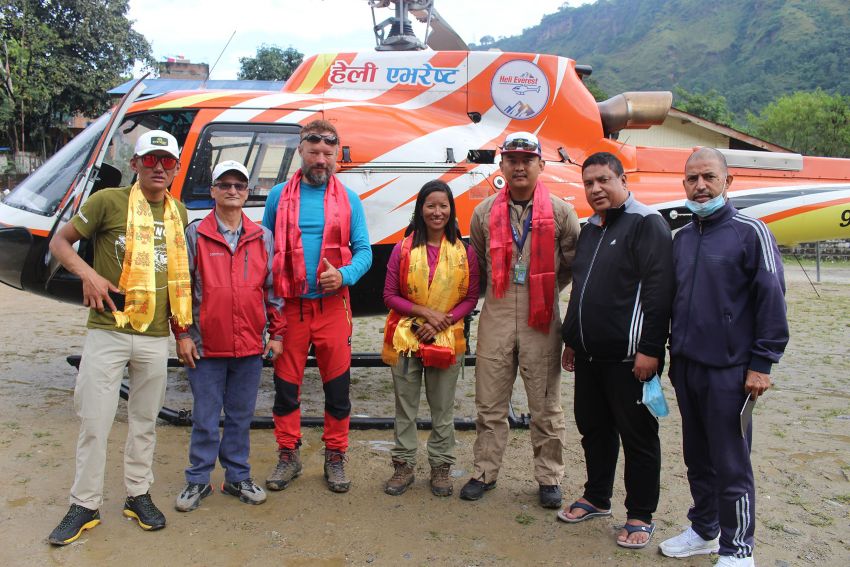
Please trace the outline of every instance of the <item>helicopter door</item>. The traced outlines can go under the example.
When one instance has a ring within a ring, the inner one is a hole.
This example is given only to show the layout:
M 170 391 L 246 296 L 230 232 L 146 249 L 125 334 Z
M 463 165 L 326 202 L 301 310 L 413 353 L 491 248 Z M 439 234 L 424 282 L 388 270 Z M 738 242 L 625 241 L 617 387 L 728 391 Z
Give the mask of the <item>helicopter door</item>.
M 95 145 L 85 165 L 77 174 L 60 207 L 60 213 L 48 237 L 47 241 L 72 218 L 101 176 L 111 174 L 107 171 L 101 172 L 101 168 L 109 143 L 116 132 L 130 106 L 141 94 L 146 89 L 142 81 L 148 77 L 148 73 L 134 84 L 132 88 L 127 92 L 115 108 L 100 138 Z M 49 290 L 52 282 L 59 272 L 63 272 L 61 264 L 45 249 L 45 260 L 48 275 L 45 282 L 45 288 Z

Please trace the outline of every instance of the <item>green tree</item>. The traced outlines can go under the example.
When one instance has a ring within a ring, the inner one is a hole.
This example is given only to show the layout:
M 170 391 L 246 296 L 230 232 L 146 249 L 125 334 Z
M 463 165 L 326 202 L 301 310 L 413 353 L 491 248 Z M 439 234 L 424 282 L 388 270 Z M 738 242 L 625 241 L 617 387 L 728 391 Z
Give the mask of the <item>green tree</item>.
M 263 44 L 257 50 L 256 57 L 241 57 L 239 60 L 241 67 L 237 77 L 241 80 L 287 80 L 301 63 L 304 57 L 302 53 L 291 47 L 284 49 L 276 46 Z
M 813 92 L 798 92 L 780 97 L 766 106 L 758 115 L 748 113 L 748 120 L 753 134 L 803 154 L 836 157 L 850 157 L 850 96 L 833 95 L 818 89 Z
M 596 101 L 599 102 L 606 100 L 611 97 L 601 86 L 594 78 L 587 77 L 582 80 L 585 86 L 593 96 Z
M 128 0 L 6 0 L 0 7 L 0 108 L 0 127 L 7 143 L 17 150 L 40 150 L 44 155 L 53 150 L 74 113 L 93 117 L 103 112 L 109 105 L 108 89 L 121 82 L 137 61 L 152 65 L 150 45 L 142 35 L 134 31 L 126 15 L 129 9 Z
M 674 92 L 676 99 L 673 105 L 678 109 L 718 124 L 735 127 L 735 118 L 728 107 L 726 98 L 713 89 L 704 93 L 692 92 L 675 85 Z

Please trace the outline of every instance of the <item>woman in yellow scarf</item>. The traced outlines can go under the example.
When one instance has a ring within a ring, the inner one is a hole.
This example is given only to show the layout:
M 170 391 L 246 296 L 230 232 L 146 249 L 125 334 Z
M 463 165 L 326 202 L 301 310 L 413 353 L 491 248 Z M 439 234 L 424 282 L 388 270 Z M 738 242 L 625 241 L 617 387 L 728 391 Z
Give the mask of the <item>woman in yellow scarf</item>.
M 454 461 L 454 404 L 456 383 L 466 348 L 463 327 L 464 319 L 477 304 L 479 289 L 478 261 L 472 248 L 462 243 L 457 225 L 454 199 L 450 187 L 439 179 L 425 184 L 418 194 L 411 223 L 402 241 L 394 247 L 388 263 L 383 299 L 390 311 L 386 322 L 382 358 L 392 369 L 395 397 L 395 445 L 391 452 L 394 473 L 384 486 L 387 494 L 400 495 L 413 483 L 417 448 L 416 420 L 423 377 L 432 419 L 432 427 L 427 446 L 431 468 L 430 487 L 435 496 L 450 496 L 453 490 L 450 472 Z

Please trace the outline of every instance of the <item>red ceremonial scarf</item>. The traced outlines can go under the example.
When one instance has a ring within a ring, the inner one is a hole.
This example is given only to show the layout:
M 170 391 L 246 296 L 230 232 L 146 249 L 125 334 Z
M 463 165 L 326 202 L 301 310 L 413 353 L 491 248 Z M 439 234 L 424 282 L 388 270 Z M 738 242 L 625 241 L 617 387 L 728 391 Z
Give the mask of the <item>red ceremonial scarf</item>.
M 288 298 L 297 297 L 307 292 L 308 288 L 299 220 L 302 173 L 300 168 L 283 188 L 278 206 L 275 230 L 275 254 L 273 265 L 275 292 L 279 297 Z M 328 181 L 324 197 L 324 213 L 325 219 L 320 258 L 326 258 L 337 269 L 350 263 L 353 256 L 349 247 L 350 231 L 350 217 L 351 211 L 346 188 L 333 174 Z M 320 259 L 315 277 L 318 279 L 323 267 Z
M 532 203 L 532 232 L 530 245 L 530 262 L 528 280 L 529 294 L 529 310 L 528 325 L 544 333 L 548 333 L 553 314 L 553 307 L 555 283 L 554 263 L 555 245 L 554 216 L 548 190 L 542 182 L 538 180 L 534 191 Z M 502 298 L 512 278 L 514 245 L 510 221 L 508 189 L 498 192 L 491 211 L 489 220 L 490 238 L 490 251 L 493 293 L 494 297 Z

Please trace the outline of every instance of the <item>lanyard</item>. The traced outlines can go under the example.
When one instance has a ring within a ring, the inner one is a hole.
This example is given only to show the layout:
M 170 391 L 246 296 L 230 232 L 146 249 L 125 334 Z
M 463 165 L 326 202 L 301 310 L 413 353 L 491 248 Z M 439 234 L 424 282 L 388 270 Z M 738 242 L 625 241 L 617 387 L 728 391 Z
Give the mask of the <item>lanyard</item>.
M 511 228 L 512 238 L 518 249 L 519 257 L 522 257 L 523 248 L 531 228 L 532 214 L 531 206 L 529 209 L 528 215 L 523 224 L 523 231 L 521 237 L 518 232 L 511 222 Z

